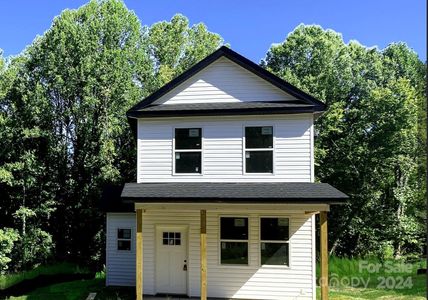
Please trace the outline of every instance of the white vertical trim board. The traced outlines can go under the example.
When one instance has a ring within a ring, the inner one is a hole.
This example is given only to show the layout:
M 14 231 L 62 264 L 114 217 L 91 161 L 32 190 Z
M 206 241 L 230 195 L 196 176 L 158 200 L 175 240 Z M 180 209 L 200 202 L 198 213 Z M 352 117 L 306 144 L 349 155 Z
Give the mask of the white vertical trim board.
M 313 121 L 313 117 L 312 120 L 310 128 L 310 182 L 314 182 L 315 180 L 315 174 L 314 155 L 314 150 L 315 152 L 314 143 L 314 136 L 315 132 L 314 131 L 315 129 Z
M 311 233 L 311 241 L 312 247 L 311 245 L 313 259 L 312 260 L 312 300 L 316 300 L 316 215 L 312 213 L 311 220 L 311 228 L 312 226 Z

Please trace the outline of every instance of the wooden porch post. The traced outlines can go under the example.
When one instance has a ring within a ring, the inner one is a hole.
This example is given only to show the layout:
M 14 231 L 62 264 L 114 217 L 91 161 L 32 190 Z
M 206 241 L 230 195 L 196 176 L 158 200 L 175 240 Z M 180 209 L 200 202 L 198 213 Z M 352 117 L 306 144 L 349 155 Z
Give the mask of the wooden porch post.
M 328 239 L 327 216 L 327 211 L 321 211 L 320 214 L 320 270 L 321 278 L 320 276 L 321 294 L 321 300 L 328 300 Z
M 136 299 L 138 300 L 142 300 L 143 298 L 143 245 L 142 222 L 142 209 L 136 209 L 136 219 L 137 217 L 136 224 L 137 228 L 136 229 Z
M 200 299 L 202 300 L 206 300 L 207 298 L 207 266 L 206 243 L 206 210 L 201 210 L 200 213 L 200 269 L 200 281 L 201 279 L 200 286 Z

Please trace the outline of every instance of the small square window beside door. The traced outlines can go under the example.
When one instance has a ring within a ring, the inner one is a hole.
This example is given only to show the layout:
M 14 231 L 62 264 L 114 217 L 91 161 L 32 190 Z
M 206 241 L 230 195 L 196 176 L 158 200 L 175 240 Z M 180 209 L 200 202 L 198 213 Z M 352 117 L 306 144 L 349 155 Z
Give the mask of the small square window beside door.
M 131 229 L 123 229 L 119 228 L 117 232 L 117 250 L 121 250 L 130 251 L 131 249 Z
M 202 140 L 202 132 L 201 128 L 175 128 L 175 147 L 174 149 L 175 173 L 190 174 L 192 173 L 201 174 Z

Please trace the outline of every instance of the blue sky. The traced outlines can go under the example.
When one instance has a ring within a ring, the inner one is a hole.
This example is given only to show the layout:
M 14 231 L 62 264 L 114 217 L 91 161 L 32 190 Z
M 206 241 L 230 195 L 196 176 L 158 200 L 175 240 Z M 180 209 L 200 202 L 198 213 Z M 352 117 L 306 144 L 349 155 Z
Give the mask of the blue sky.
M 226 0 L 125 0 L 127 7 L 135 11 L 143 24 L 148 25 L 163 20 L 169 20 L 176 13 L 181 13 L 188 17 L 191 23 L 205 22 L 209 30 L 220 34 L 232 47 L 236 51 L 256 62 L 263 58 L 272 43 L 282 42 L 290 31 L 301 23 L 310 24 L 318 24 L 325 28 L 330 28 L 343 34 L 344 41 L 357 40 L 363 45 L 383 48 L 392 42 L 403 41 L 416 51 L 422 60 L 426 61 L 426 0 Z M 14 0 L 0 2 L 0 46 L 6 56 L 20 53 L 36 36 L 41 34 L 50 27 L 53 18 L 66 8 L 76 8 L 87 2 L 82 0 L 63 0 L 59 1 L 45 0 Z

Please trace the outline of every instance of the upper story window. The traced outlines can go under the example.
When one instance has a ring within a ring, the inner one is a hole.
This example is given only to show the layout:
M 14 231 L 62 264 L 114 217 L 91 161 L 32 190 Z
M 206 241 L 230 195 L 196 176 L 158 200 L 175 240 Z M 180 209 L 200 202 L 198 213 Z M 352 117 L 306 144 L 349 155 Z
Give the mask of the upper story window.
M 245 173 L 273 173 L 273 126 L 261 126 L 259 127 L 245 127 Z
M 202 132 L 201 128 L 175 128 L 175 146 L 174 150 L 175 168 L 175 173 L 189 174 L 193 173 L 200 174 L 201 172 L 201 165 L 202 143 Z

